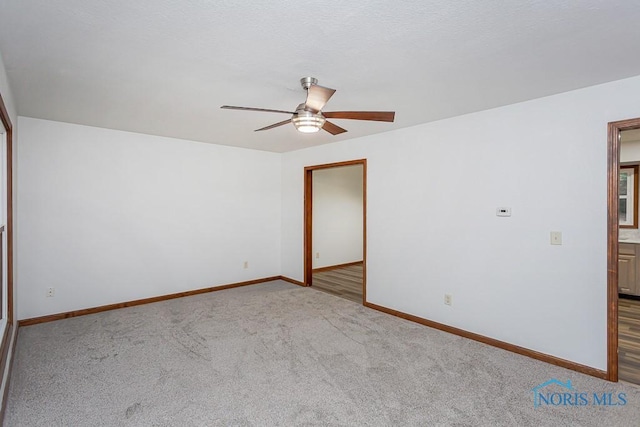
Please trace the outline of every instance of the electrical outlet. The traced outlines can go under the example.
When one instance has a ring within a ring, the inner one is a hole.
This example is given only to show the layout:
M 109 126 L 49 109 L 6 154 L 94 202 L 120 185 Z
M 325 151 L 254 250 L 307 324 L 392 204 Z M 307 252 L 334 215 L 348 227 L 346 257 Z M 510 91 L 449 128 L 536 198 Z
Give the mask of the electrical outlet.
M 550 244 L 553 245 L 562 245 L 562 233 L 559 231 L 552 231 L 550 234 Z
M 496 216 L 501 217 L 510 217 L 511 215 L 511 208 L 509 207 L 498 207 L 496 210 Z
M 244 269 L 248 269 L 249 268 L 249 264 L 248 261 L 244 261 Z
M 54 297 L 55 295 L 55 288 L 53 287 L 48 287 L 46 293 L 46 297 Z
M 444 304 L 447 305 L 451 306 L 452 304 L 452 296 L 449 294 L 445 294 L 444 297 Z
M 320 256 L 319 252 L 316 252 L 316 259 L 319 259 L 320 257 Z

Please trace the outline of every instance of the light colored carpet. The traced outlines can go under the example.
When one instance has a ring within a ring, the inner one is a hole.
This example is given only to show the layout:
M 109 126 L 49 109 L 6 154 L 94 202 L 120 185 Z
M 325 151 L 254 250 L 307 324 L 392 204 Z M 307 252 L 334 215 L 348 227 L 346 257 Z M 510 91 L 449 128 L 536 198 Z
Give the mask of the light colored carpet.
M 640 424 L 640 388 L 625 383 L 613 384 L 383 314 L 326 293 L 281 282 L 273 282 L 20 328 L 5 419 L 5 426 L 220 426 L 320 425 L 521 426 L 630 426 Z M 532 388 L 550 379 L 569 380 L 579 392 L 627 392 L 628 405 L 615 407 L 534 407 Z

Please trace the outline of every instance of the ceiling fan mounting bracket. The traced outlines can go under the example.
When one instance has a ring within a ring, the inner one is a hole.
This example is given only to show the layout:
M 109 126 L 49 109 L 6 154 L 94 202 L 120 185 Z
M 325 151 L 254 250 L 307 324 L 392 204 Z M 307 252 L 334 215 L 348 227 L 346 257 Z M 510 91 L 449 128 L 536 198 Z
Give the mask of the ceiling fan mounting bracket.
M 302 77 L 300 81 L 301 85 L 304 90 L 308 90 L 309 87 L 313 85 L 317 85 L 318 81 L 319 80 L 313 77 Z

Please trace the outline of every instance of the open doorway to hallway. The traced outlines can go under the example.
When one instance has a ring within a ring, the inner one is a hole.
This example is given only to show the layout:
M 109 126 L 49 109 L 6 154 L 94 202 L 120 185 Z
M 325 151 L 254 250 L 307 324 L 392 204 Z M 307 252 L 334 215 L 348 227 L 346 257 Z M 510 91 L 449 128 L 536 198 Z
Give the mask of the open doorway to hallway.
M 325 292 L 359 303 L 365 302 L 366 248 L 365 240 L 366 219 L 366 160 L 354 161 L 315 166 L 305 168 L 305 284 Z
M 620 150 L 619 165 L 618 208 L 618 281 L 617 285 L 618 297 L 618 379 L 640 385 L 640 237 L 638 204 L 639 200 L 640 135 L 640 128 L 621 130 L 619 134 Z

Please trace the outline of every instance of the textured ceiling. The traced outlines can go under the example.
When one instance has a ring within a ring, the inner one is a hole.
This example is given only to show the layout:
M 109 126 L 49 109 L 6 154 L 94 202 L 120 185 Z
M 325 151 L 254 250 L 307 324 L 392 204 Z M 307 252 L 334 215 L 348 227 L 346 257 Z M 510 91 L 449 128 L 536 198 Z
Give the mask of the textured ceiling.
M 20 115 L 206 142 L 282 152 L 386 131 L 628 77 L 640 74 L 640 57 L 637 50 L 640 37 L 640 2 L 627 0 L 540 1 L 461 1 L 439 0 L 395 1 L 368 0 L 330 1 L 271 0 L 265 1 L 74 0 L 58 2 L 47 0 L 0 0 L 0 47 Z M 307 75 L 319 78 L 319 84 L 338 90 L 324 110 L 396 110 L 395 124 L 334 120 L 350 131 L 337 137 L 324 132 L 308 135 L 297 133 L 292 125 L 255 133 L 256 129 L 288 118 L 281 114 L 219 110 L 225 104 L 291 110 L 306 98 L 298 80 Z

